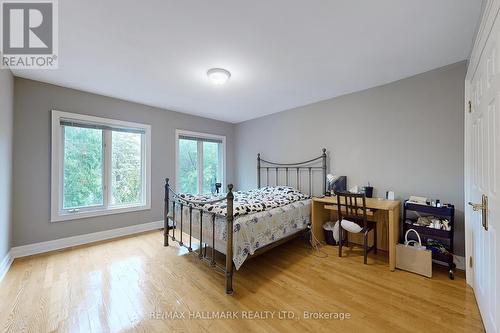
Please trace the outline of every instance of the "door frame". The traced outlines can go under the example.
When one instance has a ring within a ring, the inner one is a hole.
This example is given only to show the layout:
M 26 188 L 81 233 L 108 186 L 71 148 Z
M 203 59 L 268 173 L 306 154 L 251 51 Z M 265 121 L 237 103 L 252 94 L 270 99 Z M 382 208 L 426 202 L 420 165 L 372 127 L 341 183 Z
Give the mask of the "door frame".
M 474 257 L 472 237 L 471 228 L 472 230 L 471 217 L 472 212 L 468 204 L 469 198 L 470 179 L 469 175 L 470 163 L 469 161 L 470 157 L 470 151 L 469 138 L 468 123 L 469 103 L 472 99 L 471 92 L 471 81 L 466 78 L 464 88 L 465 88 L 464 113 L 464 222 L 465 244 L 465 263 L 464 263 L 466 275 L 466 283 L 472 287 L 474 286 L 474 266 L 470 264 Z
M 468 285 L 473 286 L 474 260 L 474 256 L 471 232 L 472 228 L 470 216 L 472 210 L 468 204 L 469 192 L 468 190 L 470 181 L 468 177 L 469 168 L 470 148 L 468 145 L 469 134 L 467 130 L 467 121 L 469 110 L 469 101 L 472 101 L 471 90 L 471 83 L 477 70 L 488 38 L 495 22 L 498 18 L 500 7 L 500 0 L 487 0 L 481 19 L 473 45 L 464 84 L 464 176 L 464 218 L 465 248 L 465 259 L 466 281 Z

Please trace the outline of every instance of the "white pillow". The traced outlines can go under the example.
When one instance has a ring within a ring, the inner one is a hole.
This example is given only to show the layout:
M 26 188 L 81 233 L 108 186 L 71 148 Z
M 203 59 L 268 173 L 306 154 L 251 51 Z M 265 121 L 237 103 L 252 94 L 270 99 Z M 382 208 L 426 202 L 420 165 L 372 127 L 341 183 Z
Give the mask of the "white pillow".
M 362 227 L 355 223 L 351 221 L 344 219 L 342 221 L 342 228 L 352 233 L 357 233 L 361 232 L 362 228 Z M 334 238 L 335 236 L 335 230 L 334 232 Z M 338 230 L 337 232 L 337 238 L 338 236 Z
M 338 242 L 339 240 L 339 223 L 337 220 L 333 228 L 333 236 L 335 241 Z

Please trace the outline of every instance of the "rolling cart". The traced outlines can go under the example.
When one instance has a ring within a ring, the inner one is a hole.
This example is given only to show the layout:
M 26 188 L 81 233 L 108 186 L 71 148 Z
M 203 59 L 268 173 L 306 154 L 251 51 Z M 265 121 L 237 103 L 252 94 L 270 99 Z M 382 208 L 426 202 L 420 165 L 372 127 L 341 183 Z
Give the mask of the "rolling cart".
M 424 244 L 429 246 L 429 240 L 437 241 L 443 245 L 447 251 L 447 253 L 443 253 L 436 249 L 432 250 L 432 259 L 448 264 L 449 270 L 448 275 L 450 279 L 454 279 L 454 273 L 456 266 L 453 260 L 454 244 L 454 231 L 455 227 L 454 222 L 454 205 L 448 205 L 441 207 L 437 207 L 426 205 L 412 203 L 405 199 L 403 213 L 403 231 L 402 235 L 404 235 L 408 229 L 415 229 L 420 235 Z M 445 219 L 449 221 L 450 230 L 436 229 L 425 226 L 415 225 L 418 219 L 418 216 L 435 216 L 436 218 Z

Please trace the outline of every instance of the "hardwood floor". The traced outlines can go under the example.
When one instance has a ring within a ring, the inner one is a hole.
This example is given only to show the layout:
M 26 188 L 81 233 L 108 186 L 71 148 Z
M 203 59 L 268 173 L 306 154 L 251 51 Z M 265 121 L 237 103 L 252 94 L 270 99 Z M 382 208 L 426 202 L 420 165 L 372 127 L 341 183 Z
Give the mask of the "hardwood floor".
M 454 281 L 449 280 L 445 269 L 436 268 L 432 280 L 402 271 L 390 272 L 387 268 L 387 257 L 370 255 L 369 265 L 363 265 L 361 251 L 354 249 L 347 252 L 347 257 L 337 258 L 336 247 L 323 247 L 322 253 L 315 252 L 299 239 L 278 247 L 263 255 L 247 262 L 234 275 L 234 296 L 224 295 L 224 277 L 174 245 L 163 247 L 161 230 L 132 237 L 16 260 L 0 286 L 0 322 L 5 332 L 158 332 L 185 331 L 252 332 L 302 331 L 325 332 L 375 332 L 384 331 L 427 332 L 478 332 L 484 331 L 472 290 L 466 286 L 463 274 L 458 273 Z M 331 319 L 306 319 L 303 311 L 333 313 Z M 338 318 L 343 313 L 350 318 Z

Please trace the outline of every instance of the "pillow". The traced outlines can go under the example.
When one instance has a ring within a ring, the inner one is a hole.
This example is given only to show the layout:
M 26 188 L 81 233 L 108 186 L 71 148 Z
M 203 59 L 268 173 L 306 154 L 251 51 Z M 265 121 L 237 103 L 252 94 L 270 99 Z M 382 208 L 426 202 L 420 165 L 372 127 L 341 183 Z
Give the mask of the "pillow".
M 338 242 L 339 240 L 339 221 L 336 221 L 336 222 L 333 228 L 333 236 L 335 241 Z
M 355 223 L 351 221 L 344 219 L 342 221 L 342 228 L 352 233 L 357 233 L 361 232 L 362 228 L 362 227 Z M 335 231 L 334 234 L 335 236 Z

